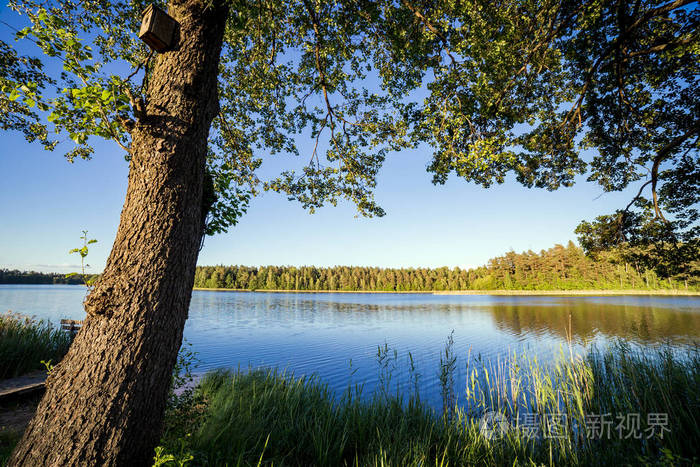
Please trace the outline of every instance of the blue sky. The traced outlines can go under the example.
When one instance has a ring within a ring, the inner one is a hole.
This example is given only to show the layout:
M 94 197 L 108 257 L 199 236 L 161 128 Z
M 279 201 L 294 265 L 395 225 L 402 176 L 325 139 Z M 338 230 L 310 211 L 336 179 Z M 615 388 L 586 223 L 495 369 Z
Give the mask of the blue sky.
M 252 201 L 249 211 L 230 232 L 206 239 L 198 264 L 282 264 L 406 266 L 477 266 L 508 250 L 539 250 L 574 238 L 573 230 L 579 222 L 622 206 L 628 198 L 619 194 L 603 194 L 597 185 L 582 181 L 572 188 L 553 192 L 524 188 L 512 181 L 486 190 L 453 177 L 445 186 L 433 186 L 425 169 L 431 153 L 429 148 L 392 154 L 380 174 L 376 198 L 388 213 L 384 218 L 355 218 L 355 208 L 347 203 L 321 209 L 311 216 L 297 204 L 276 193 L 265 193 Z M 115 235 L 126 187 L 128 167 L 116 145 L 106 142 L 97 146 L 95 157 L 89 161 L 66 162 L 58 151 L 51 153 L 25 142 L 21 135 L 5 133 L 0 154 L 0 267 L 62 272 L 75 268 L 76 258 L 68 255 L 68 249 L 78 246 L 81 230 L 86 229 L 98 242 L 91 250 L 89 261 L 95 272 L 102 269 Z
M 445 186 L 433 186 L 425 169 L 432 154 L 430 147 L 390 154 L 379 176 L 376 198 L 387 214 L 382 218 L 357 218 L 355 207 L 347 203 L 321 209 L 311 216 L 297 204 L 276 193 L 265 193 L 252 201 L 249 211 L 229 233 L 206 239 L 198 264 L 293 265 L 366 265 L 387 267 L 416 266 L 433 267 L 446 266 L 475 267 L 509 250 L 540 250 L 575 239 L 573 231 L 579 222 L 624 206 L 632 198 L 630 193 L 603 193 L 599 187 L 581 177 L 575 187 L 552 192 L 524 188 L 511 179 L 487 190 L 453 176 Z M 94 272 L 102 271 L 114 238 L 126 189 L 128 166 L 115 143 L 97 142 L 94 159 L 70 164 L 62 156 L 71 143 L 65 143 L 53 152 L 46 152 L 38 145 L 28 144 L 20 134 L 4 132 L 0 154 L 0 267 L 63 272 L 74 270 L 79 262 L 68 250 L 79 245 L 81 231 L 86 229 L 99 242 L 92 247 L 88 258 Z M 274 156 L 262 166 L 266 172 L 286 166 L 283 156 Z M 0 38 L 8 40 L 11 36 L 6 27 L 0 25 Z M 2 9 L 0 19 L 8 21 L 9 11 Z M 299 165 L 289 157 L 289 165 Z

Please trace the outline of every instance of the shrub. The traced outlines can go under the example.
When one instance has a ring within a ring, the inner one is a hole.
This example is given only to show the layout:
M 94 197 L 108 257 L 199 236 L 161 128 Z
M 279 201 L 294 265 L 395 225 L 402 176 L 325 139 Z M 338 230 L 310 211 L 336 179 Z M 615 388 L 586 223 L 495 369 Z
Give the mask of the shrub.
M 41 360 L 57 363 L 67 352 L 71 342 L 71 337 L 69 333 L 53 326 L 49 322 L 36 320 L 16 313 L 8 312 L 0 315 L 0 379 L 15 377 L 23 374 L 29 371 L 44 368 Z

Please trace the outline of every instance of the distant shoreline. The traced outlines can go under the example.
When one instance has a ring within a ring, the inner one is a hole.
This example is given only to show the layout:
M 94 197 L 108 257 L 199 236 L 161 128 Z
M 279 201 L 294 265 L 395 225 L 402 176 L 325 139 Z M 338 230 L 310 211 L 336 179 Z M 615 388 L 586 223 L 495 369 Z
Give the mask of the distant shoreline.
M 667 289 L 653 290 L 631 290 L 623 289 L 619 290 L 609 289 L 610 290 L 601 289 L 599 290 L 476 290 L 454 291 L 435 291 L 431 294 L 438 295 L 507 295 L 540 296 L 556 295 L 557 296 L 578 296 L 619 295 L 646 295 L 669 296 L 700 296 L 700 292 L 696 291 L 674 290 Z
M 435 295 L 480 295 L 503 296 L 700 296 L 700 291 L 669 289 L 648 290 L 642 289 L 599 289 L 565 290 L 506 290 L 502 289 L 486 290 L 429 291 L 356 291 L 334 290 L 307 290 L 257 289 L 253 290 L 247 289 L 209 288 L 194 287 L 193 290 L 198 291 L 229 292 L 262 293 L 334 294 L 412 294 Z M 73 284 L 0 284 L 1 285 L 70 285 L 78 287 L 83 285 Z
M 285 290 L 275 289 L 271 290 L 259 289 L 252 290 L 248 289 L 206 288 L 196 287 L 192 290 L 200 291 L 266 293 L 304 293 L 308 294 L 315 293 L 330 294 L 334 293 L 341 294 L 413 294 L 436 295 L 487 295 L 510 296 L 595 296 L 604 295 L 608 296 L 621 295 L 687 296 L 700 296 L 700 292 L 696 291 L 674 290 L 669 289 L 649 290 L 625 289 L 617 290 L 613 289 L 589 290 L 472 290 L 450 291 L 353 291 L 331 290 Z

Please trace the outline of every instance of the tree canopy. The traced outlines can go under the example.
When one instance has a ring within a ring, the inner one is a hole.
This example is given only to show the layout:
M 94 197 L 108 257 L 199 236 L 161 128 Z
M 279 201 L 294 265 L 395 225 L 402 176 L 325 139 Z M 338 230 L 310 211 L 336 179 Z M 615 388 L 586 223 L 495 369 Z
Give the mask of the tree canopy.
M 684 0 L 665 2 L 619 0 L 602 2 L 449 2 L 413 4 L 402 2 L 431 39 L 420 68 L 435 77 L 426 85 L 431 92 L 423 103 L 413 103 L 413 133 L 436 148 L 429 170 L 435 183 L 443 183 L 451 173 L 486 186 L 501 182 L 511 172 L 521 184 L 551 189 L 572 185 L 578 174 L 586 174 L 589 181 L 597 182 L 604 192 L 633 190 L 628 206 L 580 225 L 576 232 L 589 254 L 619 245 L 652 247 L 667 261 L 675 258 L 676 267 L 664 273 L 678 273 L 681 265 L 698 257 L 698 205 L 700 190 L 700 59 L 700 12 L 697 2 Z
M 380 27 L 373 23 L 382 16 L 379 4 L 274 1 L 268 2 L 232 2 L 219 72 L 219 112 L 210 134 L 208 168 L 216 195 L 208 233 L 223 231 L 245 210 L 249 197 L 261 188 L 284 192 L 311 210 L 344 197 L 354 202 L 363 215 L 383 215 L 383 210 L 373 201 L 372 192 L 378 171 L 388 150 L 407 146 L 407 123 L 398 116 L 395 105 L 409 86 L 394 84 L 391 89 L 372 91 L 364 82 L 374 68 L 393 73 Z M 45 54 L 41 59 L 20 55 L 5 41 L 1 45 L 9 66 L 2 69 L 2 104 L 8 111 L 0 118 L 4 129 L 23 130 L 30 140 L 40 139 L 50 150 L 56 146 L 55 132 L 67 132 L 76 145 L 65 154 L 69 160 L 92 157 L 91 136 L 113 139 L 128 153 L 130 129 L 144 111 L 143 93 L 149 77 L 152 54 L 134 35 L 146 2 L 29 2 L 9 2 L 12 8 L 29 19 L 30 25 L 16 31 L 17 39 L 30 38 Z M 279 153 L 293 154 L 309 162 L 269 180 L 261 180 L 256 173 L 262 157 Z M 301 154 L 295 136 L 303 133 L 317 142 L 311 154 Z M 44 70 L 52 57 L 62 64 L 62 72 L 53 74 Z M 126 74 L 123 64 L 132 69 Z
M 208 168 L 215 193 L 208 233 L 224 232 L 245 211 L 249 198 L 261 189 L 280 191 L 311 210 L 343 198 L 353 201 L 362 215 L 384 215 L 372 196 L 376 178 L 387 152 L 426 143 L 435 150 L 428 168 L 435 183 L 444 183 L 451 173 L 486 187 L 505 181 L 509 173 L 525 186 L 552 189 L 573 184 L 576 176 L 585 173 L 605 191 L 640 190 L 627 207 L 579 227 L 584 243 L 604 245 L 639 239 L 677 244 L 698 238 L 699 59 L 697 1 L 578 2 L 553 0 L 492 2 L 284 1 L 234 1 L 227 24 L 219 78 L 220 110 L 211 130 Z M 2 64 L 1 128 L 19 130 L 53 150 L 58 132 L 66 132 L 76 144 L 66 154 L 69 159 L 92 156 L 91 135 L 112 139 L 128 151 L 130 128 L 141 113 L 153 55 L 134 35 L 147 2 L 12 1 L 9 6 L 27 18 L 29 25 L 17 31 L 16 37 L 30 39 L 42 50 L 43 58 L 18 53 L 10 43 L 1 42 Z M 299 156 L 279 176 L 261 180 L 258 170 L 264 157 L 277 154 Z M 313 140 L 313 150 L 300 150 L 299 140 Z M 49 72 L 52 58 L 63 67 L 60 73 Z

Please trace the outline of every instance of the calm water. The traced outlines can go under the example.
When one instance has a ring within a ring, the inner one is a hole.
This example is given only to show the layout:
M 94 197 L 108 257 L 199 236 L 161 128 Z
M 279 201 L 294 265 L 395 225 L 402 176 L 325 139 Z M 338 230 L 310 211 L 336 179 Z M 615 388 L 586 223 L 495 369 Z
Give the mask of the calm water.
M 700 343 L 700 297 L 653 297 L 649 296 L 565 297 L 463 296 L 416 294 L 314 294 L 219 292 L 194 291 L 185 334 L 200 359 L 198 373 L 221 367 L 276 367 L 291 371 L 298 375 L 315 373 L 335 391 L 344 391 L 350 382 L 365 384 L 365 394 L 375 389 L 378 379 L 377 346 L 386 344 L 398 357 L 393 383 L 408 384 L 407 359 L 410 350 L 421 378 L 421 396 L 436 402 L 438 392 L 437 379 L 439 356 L 448 335 L 454 330 L 454 348 L 458 358 L 456 383 L 463 382 L 467 357 L 502 358 L 508 353 L 526 351 L 544 361 L 557 356 L 565 343 L 570 322 L 575 350 L 583 351 L 592 344 L 604 345 L 615 338 L 624 338 L 635 345 L 652 346 L 668 343 L 677 347 L 694 346 Z M 81 303 L 86 289 L 79 286 L 0 285 L 0 311 L 12 310 L 58 323 L 61 318 L 83 319 Z

